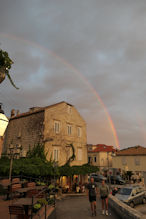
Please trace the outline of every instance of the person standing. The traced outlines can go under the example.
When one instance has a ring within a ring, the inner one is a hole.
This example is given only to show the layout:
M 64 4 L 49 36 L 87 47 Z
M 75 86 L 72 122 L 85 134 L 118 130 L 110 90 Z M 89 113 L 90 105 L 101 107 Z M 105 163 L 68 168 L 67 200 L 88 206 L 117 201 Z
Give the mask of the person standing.
M 104 180 L 102 180 L 102 184 L 100 188 L 100 195 L 102 202 L 102 212 L 103 216 L 105 213 L 108 217 L 108 199 L 109 191 L 109 187 L 106 185 Z
M 87 196 L 89 197 L 89 201 L 91 206 L 91 211 L 93 217 L 95 215 L 96 217 L 96 199 L 97 189 L 97 185 L 94 181 L 94 179 L 92 176 L 90 179 L 90 182 L 87 187 L 88 191 L 87 189 Z

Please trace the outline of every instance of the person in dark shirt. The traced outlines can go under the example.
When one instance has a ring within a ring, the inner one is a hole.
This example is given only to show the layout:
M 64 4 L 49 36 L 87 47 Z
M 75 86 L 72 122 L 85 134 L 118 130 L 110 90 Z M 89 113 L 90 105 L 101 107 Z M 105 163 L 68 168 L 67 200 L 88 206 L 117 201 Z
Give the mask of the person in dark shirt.
M 87 194 L 89 198 L 89 201 L 91 205 L 91 211 L 93 217 L 95 215 L 96 217 L 96 199 L 97 189 L 97 185 L 94 181 L 94 179 L 95 178 L 91 177 L 90 182 L 87 187 L 88 191 L 87 189 Z

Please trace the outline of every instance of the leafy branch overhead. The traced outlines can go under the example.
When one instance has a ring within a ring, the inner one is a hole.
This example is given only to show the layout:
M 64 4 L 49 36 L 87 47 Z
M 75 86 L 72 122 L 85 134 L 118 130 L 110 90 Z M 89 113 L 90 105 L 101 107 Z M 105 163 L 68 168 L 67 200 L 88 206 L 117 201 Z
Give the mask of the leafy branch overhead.
M 5 78 L 5 76 L 7 76 L 13 86 L 17 89 L 20 89 L 18 88 L 17 88 L 12 79 L 9 73 L 9 69 L 10 70 L 13 63 L 13 62 L 9 57 L 8 53 L 7 52 L 0 49 L 0 83 L 2 83 L 2 82 Z

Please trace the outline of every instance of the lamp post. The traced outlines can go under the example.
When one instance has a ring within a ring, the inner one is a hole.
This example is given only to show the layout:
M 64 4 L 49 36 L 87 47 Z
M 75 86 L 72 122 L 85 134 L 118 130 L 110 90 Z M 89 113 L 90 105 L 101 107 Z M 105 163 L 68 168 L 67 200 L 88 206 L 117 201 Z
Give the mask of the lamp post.
M 0 137 L 2 137 L 3 136 L 6 129 L 9 121 L 8 120 L 4 113 L 4 112 L 1 107 L 2 105 L 0 102 Z
M 16 156 L 16 159 L 20 154 L 22 148 L 20 148 L 22 147 L 18 145 L 14 146 L 13 144 L 10 144 L 9 147 L 9 153 L 8 154 L 10 158 L 10 164 L 9 179 L 10 183 L 12 179 L 11 175 L 12 177 L 12 172 L 13 160 Z

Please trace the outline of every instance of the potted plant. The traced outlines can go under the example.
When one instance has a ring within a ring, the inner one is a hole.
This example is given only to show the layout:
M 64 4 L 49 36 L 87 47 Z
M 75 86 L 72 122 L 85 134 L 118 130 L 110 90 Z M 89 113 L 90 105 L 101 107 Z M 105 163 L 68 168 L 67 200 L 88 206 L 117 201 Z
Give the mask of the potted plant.
M 13 86 L 17 89 L 18 89 L 15 85 L 9 73 L 10 68 L 11 70 L 11 64 L 12 66 L 13 62 L 9 57 L 8 53 L 7 52 L 2 50 L 1 48 L 0 50 L 0 83 L 2 83 L 6 76 L 7 76 Z

